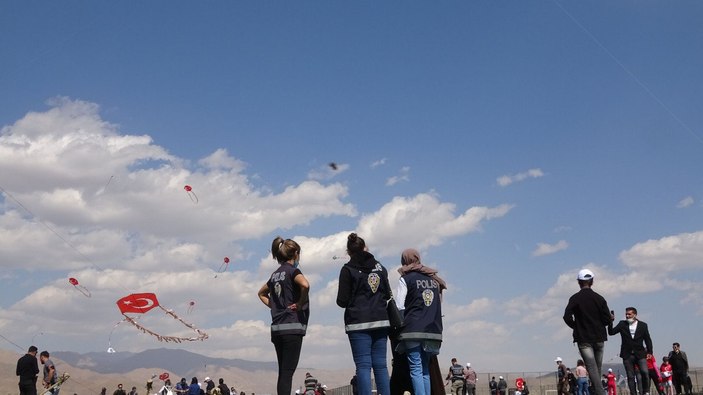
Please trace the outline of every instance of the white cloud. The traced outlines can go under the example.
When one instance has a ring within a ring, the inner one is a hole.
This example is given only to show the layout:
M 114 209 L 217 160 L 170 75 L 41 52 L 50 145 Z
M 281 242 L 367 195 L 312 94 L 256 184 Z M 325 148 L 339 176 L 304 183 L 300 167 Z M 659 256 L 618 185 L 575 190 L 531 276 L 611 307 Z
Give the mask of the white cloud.
M 686 208 L 692 206 L 694 203 L 694 199 L 692 196 L 688 196 L 679 201 L 676 207 L 679 208 Z
M 343 201 L 349 191 L 342 184 L 323 185 L 315 181 L 306 181 L 277 193 L 254 187 L 245 173 L 246 165 L 220 148 L 198 162 L 200 166 L 193 170 L 184 167 L 186 161 L 168 154 L 164 148 L 154 145 L 149 136 L 118 135 L 118 127 L 102 120 L 95 104 L 61 98 L 51 103 L 55 106 L 46 111 L 30 113 L 10 126 L 3 127 L 0 139 L 0 167 L 4 176 L 2 188 L 9 194 L 0 213 L 1 232 L 6 236 L 0 243 L 1 262 L 11 267 L 41 268 L 43 258 L 34 256 L 33 251 L 51 251 L 62 258 L 54 260 L 54 270 L 71 269 L 94 262 L 97 267 L 129 267 L 135 270 L 151 270 L 156 263 L 168 258 L 175 268 L 202 264 L 231 253 L 222 247 L 241 240 L 254 239 L 278 229 L 307 224 L 319 217 L 356 215 L 354 206 Z M 197 204 L 192 202 L 184 188 L 187 183 L 200 200 Z M 27 218 L 26 207 L 34 218 Z
M 504 175 L 497 178 L 496 181 L 500 187 L 504 187 L 516 182 L 522 181 L 528 178 L 539 178 L 545 176 L 541 169 L 537 168 L 533 168 L 528 170 L 528 171 L 510 175 Z
M 400 169 L 400 173 L 397 175 L 390 177 L 386 180 L 386 186 L 392 186 L 402 181 L 407 182 L 410 180 L 409 175 L 410 167 L 406 166 Z
M 378 252 L 381 256 L 396 255 L 405 248 L 412 247 L 420 249 L 439 245 L 449 238 L 480 230 L 482 223 L 487 220 L 504 216 L 514 207 L 506 204 L 495 207 L 472 207 L 456 217 L 454 213 L 456 206 L 451 203 L 441 203 L 435 195 L 423 193 L 410 198 L 396 197 L 390 202 L 381 207 L 377 212 L 363 216 L 359 222 L 357 233 L 364 237 L 370 249 Z
M 383 158 L 375 161 L 370 164 L 371 169 L 372 168 L 375 168 L 383 165 L 387 162 L 387 158 Z
M 654 239 L 639 243 L 629 249 L 620 253 L 620 258 L 624 264 L 634 270 L 643 270 L 649 272 L 677 272 L 686 269 L 699 269 L 703 268 L 703 231 L 699 231 L 692 233 L 683 233 L 676 235 L 664 237 L 660 239 Z
M 554 244 L 542 243 L 538 243 L 537 247 L 532 253 L 533 256 L 541 256 L 553 254 L 560 251 L 567 249 L 569 245 L 565 240 L 561 240 Z

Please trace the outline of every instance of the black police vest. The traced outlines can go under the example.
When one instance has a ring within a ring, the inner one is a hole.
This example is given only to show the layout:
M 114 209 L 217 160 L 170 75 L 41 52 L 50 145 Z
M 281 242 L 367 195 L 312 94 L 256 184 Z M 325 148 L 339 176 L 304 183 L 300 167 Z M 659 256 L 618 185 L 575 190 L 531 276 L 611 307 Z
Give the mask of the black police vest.
M 410 272 L 402 277 L 406 283 L 407 289 L 407 293 L 405 301 L 404 324 L 399 337 L 400 340 L 442 340 L 442 327 L 440 291 L 440 286 L 438 282 L 427 275 L 417 272 Z
M 364 272 L 347 264 L 341 270 L 349 270 L 352 280 L 352 288 L 353 296 L 349 304 L 345 309 L 344 319 L 346 332 L 384 328 L 391 327 L 386 309 L 386 302 L 390 294 L 387 271 L 380 263 L 377 263 L 374 269 L 369 273 Z
M 285 335 L 290 334 L 305 335 L 307 327 L 309 314 L 309 307 L 307 303 L 303 308 L 294 311 L 287 307 L 297 302 L 300 297 L 300 289 L 293 281 L 293 273 L 297 270 L 291 265 L 287 263 L 281 263 L 277 271 L 273 272 L 268 282 L 272 321 L 271 326 L 271 335 Z
M 455 364 L 450 368 L 452 376 L 451 378 L 453 382 L 457 380 L 462 380 L 464 379 L 463 374 L 463 368 L 460 364 Z

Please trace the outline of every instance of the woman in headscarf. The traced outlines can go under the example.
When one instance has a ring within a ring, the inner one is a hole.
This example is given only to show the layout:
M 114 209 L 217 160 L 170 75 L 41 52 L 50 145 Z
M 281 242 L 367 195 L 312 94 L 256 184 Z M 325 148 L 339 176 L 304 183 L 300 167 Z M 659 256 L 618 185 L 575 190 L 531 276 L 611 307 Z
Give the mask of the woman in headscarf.
M 441 386 L 441 374 L 436 364 L 431 364 L 431 359 L 439 353 L 442 339 L 442 329 L 441 293 L 446 287 L 446 282 L 437 275 L 437 270 L 424 266 L 421 262 L 419 251 L 413 249 L 406 249 L 401 256 L 401 266 L 398 270 L 401 276 L 396 294 L 400 309 L 404 310 L 404 324 L 398 336 L 399 343 L 397 352 L 406 353 L 414 395 L 432 395 L 430 375 L 432 365 L 436 366 L 438 376 Z

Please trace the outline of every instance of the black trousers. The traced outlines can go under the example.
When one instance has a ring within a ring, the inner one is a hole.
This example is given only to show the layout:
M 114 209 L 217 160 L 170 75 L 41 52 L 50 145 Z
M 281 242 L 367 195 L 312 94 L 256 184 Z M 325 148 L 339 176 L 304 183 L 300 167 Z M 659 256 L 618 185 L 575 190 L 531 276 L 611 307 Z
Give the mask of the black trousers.
M 35 379 L 30 381 L 28 380 L 23 380 L 19 382 L 19 387 L 20 395 L 37 395 L 36 382 L 36 377 Z
M 277 395 L 290 395 L 292 387 L 292 379 L 298 364 L 302 345 L 303 335 L 279 335 L 272 336 L 271 340 L 274 345 L 277 357 L 278 365 Z

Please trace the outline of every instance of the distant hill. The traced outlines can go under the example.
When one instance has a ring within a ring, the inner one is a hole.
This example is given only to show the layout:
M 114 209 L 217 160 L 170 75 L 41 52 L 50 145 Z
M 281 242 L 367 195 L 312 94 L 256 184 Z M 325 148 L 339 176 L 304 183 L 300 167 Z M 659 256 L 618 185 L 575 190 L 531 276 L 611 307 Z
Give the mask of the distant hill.
M 116 373 L 125 373 L 142 368 L 157 368 L 189 375 L 207 368 L 236 368 L 247 371 L 272 370 L 277 372 L 277 362 L 257 362 L 238 359 L 212 358 L 184 350 L 161 348 L 136 353 L 124 352 L 111 353 L 97 352 L 83 354 L 67 351 L 60 351 L 52 352 L 52 356 L 60 359 L 73 366 L 101 373 L 111 374 Z
M 238 359 L 212 358 L 183 350 L 161 348 L 137 353 L 121 352 L 110 354 L 103 352 L 80 354 L 73 352 L 52 352 L 51 354 L 59 372 L 67 372 L 72 376 L 62 388 L 61 394 L 99 395 L 101 387 L 106 387 L 111 395 L 119 382 L 123 383 L 126 389 L 135 386 L 141 395 L 146 395 L 145 382 L 154 374 L 169 373 L 172 379 L 178 380 L 183 376 L 190 382 L 190 377 L 197 377 L 201 382 L 207 375 L 217 381 L 221 376 L 229 386 L 233 386 L 239 391 L 264 395 L 276 393 L 277 363 L 249 361 Z M 16 360 L 25 353 L 0 349 L 0 395 L 10 395 L 17 394 L 17 378 L 15 374 Z M 309 371 L 324 383 L 333 388 L 347 384 L 354 373 L 354 369 L 327 370 L 299 367 L 294 377 L 294 389 L 303 385 L 305 372 Z M 153 392 L 158 391 L 162 383 L 155 379 Z

